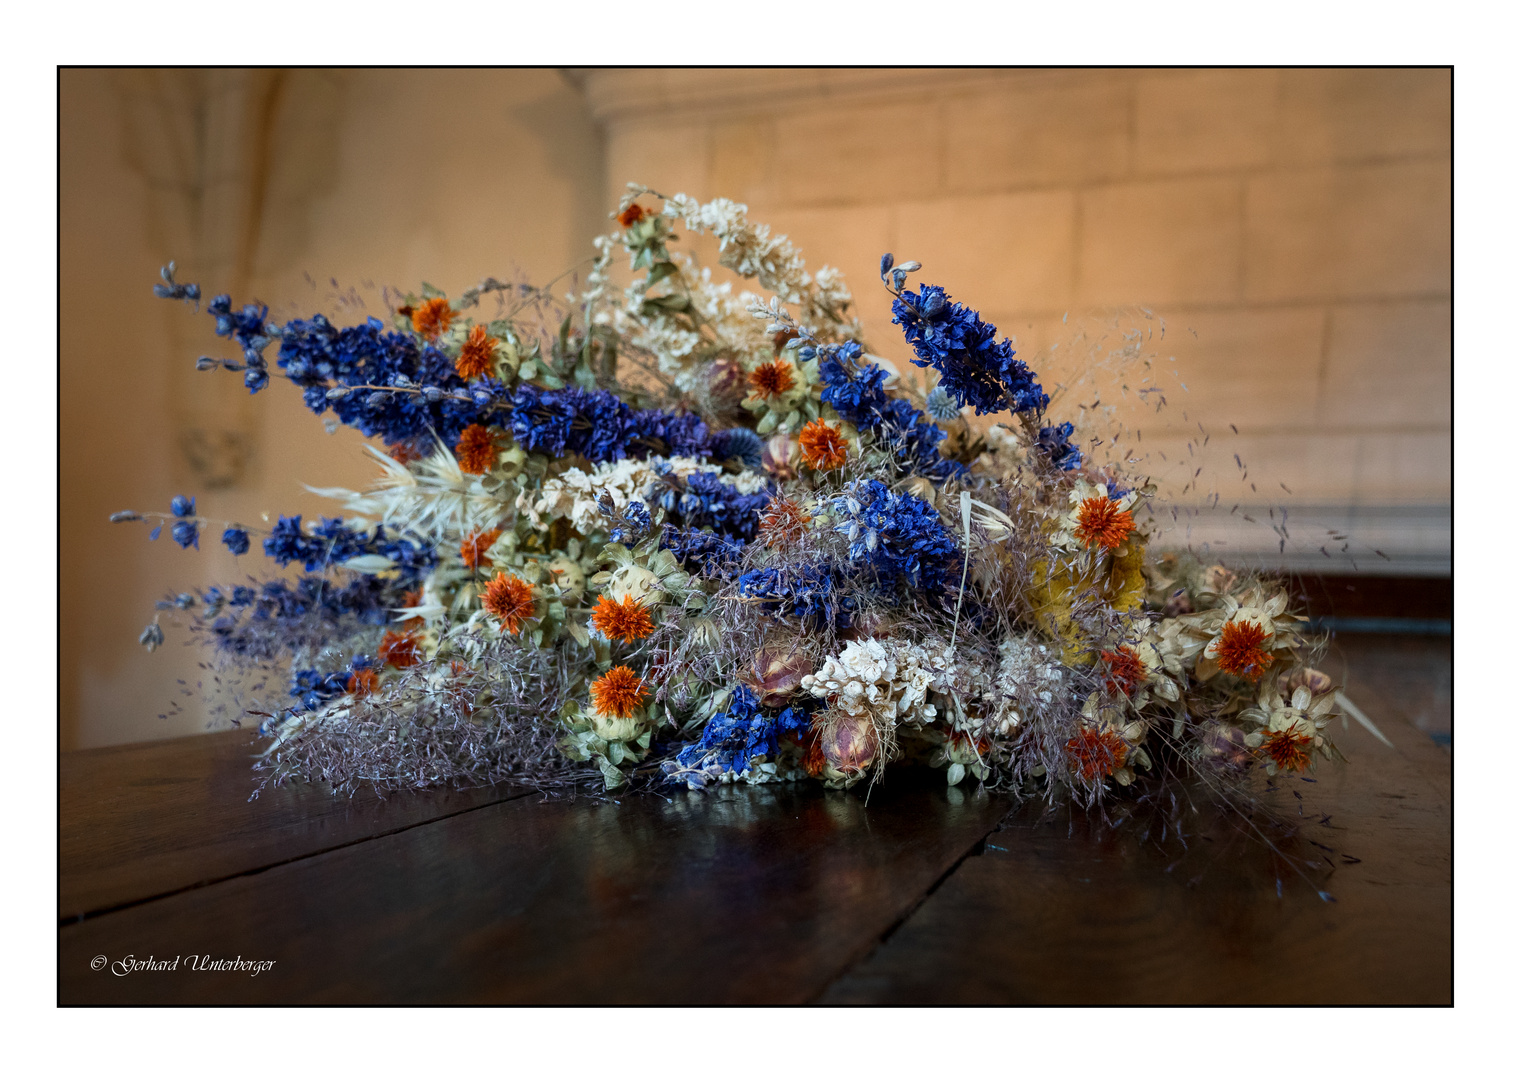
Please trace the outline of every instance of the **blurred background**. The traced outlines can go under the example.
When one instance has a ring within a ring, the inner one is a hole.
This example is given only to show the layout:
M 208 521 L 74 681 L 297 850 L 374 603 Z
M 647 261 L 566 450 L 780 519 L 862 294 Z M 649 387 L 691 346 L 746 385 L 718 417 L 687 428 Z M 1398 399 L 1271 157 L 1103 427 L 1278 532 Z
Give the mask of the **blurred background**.
M 356 431 L 327 432 L 282 382 L 251 398 L 237 376 L 193 371 L 198 355 L 230 355 L 207 317 L 151 296 L 159 267 L 170 259 L 206 293 L 267 302 L 276 321 L 323 310 L 342 323 L 385 312 L 378 290 L 432 283 L 453 296 L 488 275 L 546 281 L 582 263 L 629 180 L 703 199 L 730 197 L 794 241 L 810 263 L 844 270 L 873 352 L 906 360 L 875 271 L 883 251 L 924 262 L 923 280 L 941 284 L 1011 337 L 1072 418 L 1109 403 L 1134 427 L 1177 520 L 1168 539 L 1233 559 L 1298 571 L 1422 581 L 1451 574 L 1451 77 L 1448 69 L 1012 70 L 67 70 L 60 77 L 61 575 L 60 733 L 64 750 L 204 731 L 198 651 L 175 636 L 150 655 L 136 641 L 164 595 L 262 572 L 257 553 L 234 560 L 211 535 L 197 552 L 105 520 L 116 509 L 163 510 L 174 493 L 196 494 L 203 515 L 258 523 L 262 514 L 335 512 L 302 485 L 360 487 L 370 475 Z M 1106 387 L 1082 382 L 1082 371 L 1121 342 L 1124 328 L 1138 328 L 1169 406 L 1151 420 L 1117 374 Z M 692 245 L 713 266 L 715 246 Z

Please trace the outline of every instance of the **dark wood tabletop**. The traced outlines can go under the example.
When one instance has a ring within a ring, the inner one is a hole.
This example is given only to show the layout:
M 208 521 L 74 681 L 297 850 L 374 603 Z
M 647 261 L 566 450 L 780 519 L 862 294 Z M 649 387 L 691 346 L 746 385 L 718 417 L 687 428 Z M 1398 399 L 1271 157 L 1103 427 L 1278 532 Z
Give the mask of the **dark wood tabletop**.
M 777 784 L 655 797 L 551 799 L 511 788 L 338 797 L 308 785 L 253 793 L 251 735 L 239 731 L 64 754 L 60 766 L 59 1003 L 1448 1003 L 1452 1002 L 1451 661 L 1449 637 L 1341 636 L 1326 663 L 1393 744 L 1389 749 L 1356 723 L 1335 732 L 1351 763 L 1320 767 L 1312 782 L 1283 781 L 1271 805 L 1299 825 L 1295 837 L 1251 838 L 1249 821 L 1202 813 L 1184 840 L 1142 816 L 1117 827 L 1071 812 L 1049 814 L 967 786 L 946 791 L 941 773 L 892 773 L 868 795 Z

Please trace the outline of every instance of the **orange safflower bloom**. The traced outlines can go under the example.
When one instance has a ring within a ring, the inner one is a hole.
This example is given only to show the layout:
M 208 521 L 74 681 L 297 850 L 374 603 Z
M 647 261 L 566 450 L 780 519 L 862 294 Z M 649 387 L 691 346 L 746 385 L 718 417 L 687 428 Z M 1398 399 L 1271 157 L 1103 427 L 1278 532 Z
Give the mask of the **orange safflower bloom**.
M 627 644 L 652 634 L 656 626 L 644 605 L 633 599 L 619 600 L 603 595 L 593 610 L 592 621 L 596 629 L 610 639 L 619 639 Z
M 488 584 L 482 597 L 482 608 L 500 620 L 502 629 L 511 634 L 518 634 L 523 621 L 532 617 L 536 608 L 532 587 L 517 577 L 499 572 Z
M 1101 652 L 1101 659 L 1107 668 L 1106 689 L 1108 693 L 1129 696 L 1144 682 L 1146 675 L 1146 668 L 1137 651 L 1130 646 L 1122 645 L 1114 652 Z
M 407 591 L 403 596 L 400 607 L 405 608 L 413 608 L 421 605 L 423 593 L 421 589 Z M 425 626 L 425 620 L 417 615 L 403 621 L 401 625 L 404 630 L 421 629 Z
M 447 331 L 454 315 L 446 298 L 439 297 L 426 300 L 410 312 L 413 327 L 416 332 L 428 338 L 434 338 Z
M 827 763 L 823 748 L 821 734 L 816 728 L 811 728 L 804 737 L 804 752 L 801 764 L 808 775 L 815 778 L 821 776 Z
M 472 424 L 465 428 L 455 449 L 455 455 L 461 470 L 466 473 L 477 475 L 485 474 L 495 464 L 497 448 L 495 436 L 484 425 Z
M 774 360 L 760 365 L 748 375 L 751 388 L 762 397 L 778 396 L 792 389 L 795 384 L 791 364 L 784 360 Z
M 461 379 L 470 381 L 492 375 L 496 372 L 495 351 L 499 340 L 488 335 L 484 326 L 477 325 L 472 328 L 461 349 L 460 355 L 456 362 L 456 370 Z
M 800 432 L 799 441 L 806 464 L 815 470 L 824 471 L 842 466 L 847 458 L 847 443 L 840 431 L 819 418 L 805 425 Z
M 1301 772 L 1307 769 L 1310 763 L 1310 748 L 1312 737 L 1290 729 L 1271 733 L 1267 736 L 1260 747 L 1260 752 L 1270 757 L 1279 770 Z
M 1067 742 L 1066 749 L 1073 771 L 1086 780 L 1091 781 L 1110 775 L 1124 765 L 1127 755 L 1127 746 L 1115 732 L 1083 726 L 1074 737 Z
M 1131 512 L 1120 509 L 1117 501 L 1100 495 L 1083 500 L 1077 513 L 1077 524 L 1075 535 L 1087 548 L 1100 547 L 1104 550 L 1111 550 L 1119 547 L 1136 527 Z
M 469 534 L 462 543 L 460 549 L 461 556 L 466 567 L 472 570 L 491 567 L 491 562 L 486 556 L 486 552 L 500 537 L 502 530 L 498 528 Z
M 1274 661 L 1270 651 L 1261 647 L 1267 636 L 1265 629 L 1253 622 L 1227 622 L 1222 628 L 1216 652 L 1215 659 L 1221 670 L 1256 682 Z
M 386 454 L 399 464 L 404 465 L 422 459 L 425 455 L 417 450 L 412 444 L 404 443 L 397 443 L 386 446 Z
M 590 693 L 595 710 L 605 716 L 621 718 L 631 717 L 647 695 L 643 683 L 628 666 L 618 665 L 591 684 Z
M 377 688 L 379 678 L 377 670 L 365 668 L 352 672 L 346 685 L 347 692 L 357 698 L 364 697 L 370 694 Z
M 648 216 L 648 212 L 640 205 L 632 203 L 617 216 L 618 224 L 624 228 L 628 228 L 636 224 Z
M 422 654 L 418 640 L 413 634 L 387 631 L 384 635 L 378 651 L 378 657 L 382 664 L 387 664 L 399 669 L 409 668 L 421 662 Z
M 806 526 L 812 519 L 793 498 L 777 495 L 760 514 L 758 537 L 767 547 L 784 549 L 800 541 L 805 533 Z

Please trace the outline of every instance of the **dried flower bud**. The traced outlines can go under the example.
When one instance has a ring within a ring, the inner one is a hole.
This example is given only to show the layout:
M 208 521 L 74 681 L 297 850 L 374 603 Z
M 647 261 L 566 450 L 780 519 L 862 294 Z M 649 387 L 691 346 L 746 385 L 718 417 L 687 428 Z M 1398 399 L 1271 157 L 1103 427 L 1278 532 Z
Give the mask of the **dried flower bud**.
M 856 777 L 873 764 L 879 749 L 879 741 L 874 726 L 867 717 L 847 716 L 824 727 L 820 739 L 821 748 L 825 762 L 824 775 L 833 780 L 842 780 Z
M 164 643 L 164 634 L 158 623 L 154 622 L 147 626 L 139 638 L 139 643 L 147 648 L 150 653 Z
M 796 465 L 800 458 L 800 446 L 798 440 L 789 434 L 782 433 L 772 436 L 765 445 L 762 455 L 763 466 L 770 474 L 780 480 L 794 479 L 798 475 Z
M 1288 693 L 1300 687 L 1306 687 L 1311 693 L 1316 695 L 1326 693 L 1331 689 L 1333 684 L 1332 680 L 1327 674 L 1316 669 L 1306 667 L 1291 673 L 1287 678 L 1285 689 Z
M 783 636 L 768 641 L 754 656 L 753 668 L 742 680 L 759 698 L 762 707 L 775 708 L 784 706 L 802 687 L 802 680 L 813 672 L 813 664 L 801 647 L 801 640 Z

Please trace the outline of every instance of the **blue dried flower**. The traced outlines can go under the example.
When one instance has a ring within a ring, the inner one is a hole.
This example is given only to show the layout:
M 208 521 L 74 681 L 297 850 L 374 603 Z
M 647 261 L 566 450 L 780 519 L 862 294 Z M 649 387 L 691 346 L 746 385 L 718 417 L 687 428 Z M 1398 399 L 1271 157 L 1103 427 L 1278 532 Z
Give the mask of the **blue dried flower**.
M 250 543 L 248 534 L 245 530 L 235 526 L 231 526 L 224 530 L 221 539 L 225 546 L 235 555 L 245 554 L 249 549 Z
M 712 457 L 722 460 L 738 460 L 751 469 L 758 469 L 762 467 L 764 442 L 756 432 L 748 428 L 738 427 L 721 431 L 712 436 L 711 445 Z
M 856 607 L 855 600 L 845 593 L 834 567 L 825 563 L 807 566 L 770 567 L 748 571 L 738 578 L 739 596 L 760 601 L 760 610 L 779 618 L 796 620 L 806 629 L 817 630 L 829 626 L 842 630 L 851 627 Z
M 859 430 L 873 435 L 877 443 L 892 451 L 896 468 L 905 473 L 923 475 L 939 485 L 968 471 L 965 465 L 942 457 L 937 448 L 945 433 L 906 401 L 888 395 L 884 387 L 886 372 L 878 365 L 864 360 L 858 343 L 849 342 L 842 345 L 824 347 L 818 375 L 825 386 L 820 398 Z
M 879 480 L 857 481 L 832 504 L 842 521 L 834 529 L 850 540 L 849 558 L 873 566 L 885 585 L 905 584 L 933 598 L 948 584 L 959 554 L 955 541 L 944 526 L 937 510 L 930 504 L 910 494 L 894 492 Z
M 307 533 L 303 531 L 301 515 L 291 517 L 281 516 L 270 536 L 263 541 L 264 553 L 282 566 L 299 561 L 309 573 L 344 563 L 358 556 L 373 554 L 382 555 L 394 561 L 398 584 L 416 585 L 439 560 L 431 546 L 404 539 L 389 537 L 384 525 L 377 525 L 372 535 L 353 531 L 336 518 L 324 518 Z
M 173 526 L 171 534 L 174 540 L 183 548 L 188 548 L 192 545 L 198 549 L 198 525 L 192 521 L 179 521 Z
M 925 404 L 927 413 L 936 420 L 947 422 L 959 417 L 959 408 L 942 386 L 936 386 L 927 396 Z
M 323 673 L 313 669 L 304 669 L 293 672 L 290 695 L 298 700 L 301 706 L 293 711 L 316 710 L 325 702 L 345 694 L 350 673 L 346 671 Z
M 750 768 L 756 758 L 763 756 L 772 760 L 779 754 L 779 739 L 784 735 L 798 736 L 810 727 L 810 714 L 802 708 L 788 708 L 775 716 L 766 716 L 751 689 L 741 685 L 733 689 L 727 708 L 708 721 L 698 742 L 686 746 L 676 756 L 677 770 L 670 770 L 678 782 L 693 783 L 693 777 L 679 775 L 679 770 L 707 773 L 715 778 L 728 772 L 741 773 Z M 697 778 L 692 786 L 703 786 Z
M 171 501 L 170 506 L 171 513 L 177 517 L 191 517 L 195 515 L 195 507 L 196 501 L 195 497 L 189 497 L 182 495 L 175 495 Z
M 768 492 L 744 495 L 711 473 L 694 473 L 681 480 L 673 477 L 669 463 L 661 462 L 655 465 L 656 472 L 669 479 L 662 485 L 656 481 L 646 496 L 663 508 L 671 525 L 710 529 L 721 535 L 747 541 L 754 539 L 759 523 L 759 515 L 771 498 Z
M 736 572 L 741 562 L 744 546 L 744 542 L 699 529 L 677 528 L 665 525 L 661 533 L 659 548 L 671 551 L 684 570 L 707 578 L 726 579 Z
M 647 508 L 642 502 L 635 500 L 630 501 L 625 509 L 617 511 L 609 498 L 603 492 L 602 513 L 611 523 L 610 540 L 614 543 L 632 545 L 647 534 L 652 525 L 651 517 Z
M 1058 425 L 1041 428 L 1037 438 L 1037 446 L 1055 465 L 1064 470 L 1071 470 L 1079 467 L 1082 461 L 1082 452 L 1068 440 L 1075 429 L 1070 421 Z
M 908 343 L 914 348 L 916 365 L 936 368 L 941 374 L 940 385 L 959 406 L 973 405 L 978 415 L 1010 409 L 1015 412 L 1042 411 L 1049 401 L 1027 366 L 1015 357 L 1010 342 L 996 338 L 996 327 L 981 320 L 979 313 L 950 300 L 942 286 L 923 285 L 917 294 L 908 289 L 900 293 L 893 304 L 893 322 L 902 326 Z

